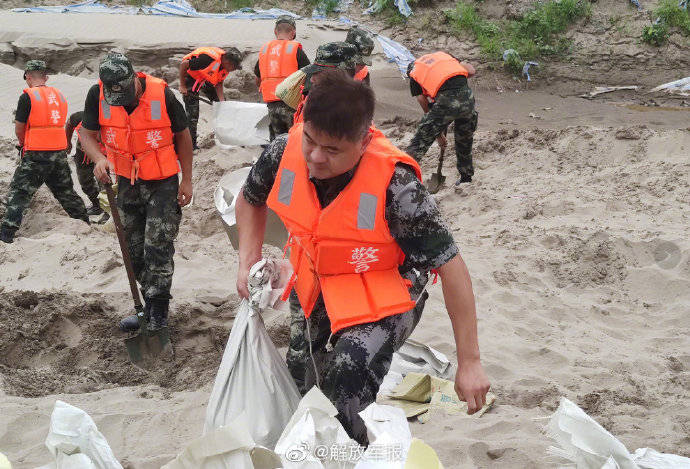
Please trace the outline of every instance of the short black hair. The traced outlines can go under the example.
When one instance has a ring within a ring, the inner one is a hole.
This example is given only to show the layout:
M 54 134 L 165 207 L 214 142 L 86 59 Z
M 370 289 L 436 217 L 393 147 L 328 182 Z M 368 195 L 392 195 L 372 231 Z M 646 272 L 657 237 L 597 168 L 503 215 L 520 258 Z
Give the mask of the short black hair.
M 275 25 L 275 32 L 283 32 L 287 33 L 289 32 L 296 31 L 296 26 L 292 24 L 286 22 L 282 22 Z
M 341 70 L 329 70 L 320 73 L 318 82 L 311 89 L 304 110 L 304 122 L 309 122 L 319 130 L 337 138 L 344 138 L 350 141 L 356 141 L 364 136 L 372 123 L 375 106 L 375 94 L 369 86 L 348 76 Z

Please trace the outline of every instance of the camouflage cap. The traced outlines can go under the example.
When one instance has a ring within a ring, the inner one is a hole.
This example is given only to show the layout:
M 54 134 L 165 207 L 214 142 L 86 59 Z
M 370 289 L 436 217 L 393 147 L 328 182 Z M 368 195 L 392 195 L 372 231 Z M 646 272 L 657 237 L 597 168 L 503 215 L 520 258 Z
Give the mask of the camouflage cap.
M 282 15 L 278 17 L 276 21 L 275 26 L 277 26 L 280 24 L 288 24 L 295 28 L 296 28 L 296 25 L 295 20 L 292 16 L 286 15 Z
M 239 49 L 232 47 L 224 49 L 225 55 L 229 60 L 235 64 L 237 69 L 241 69 L 241 63 L 243 59 L 243 56 Z
M 118 53 L 111 53 L 102 59 L 99 69 L 99 77 L 103 85 L 103 92 L 105 100 L 108 104 L 118 106 L 125 106 L 130 104 L 136 100 L 136 92 L 134 80 L 135 76 L 134 70 L 129 60 L 124 54 Z
M 355 45 L 359 52 L 356 58 L 356 63 L 360 65 L 371 65 L 371 59 L 370 57 L 374 48 L 374 42 L 372 36 L 367 32 L 356 26 L 350 29 L 347 35 L 345 42 Z
M 24 79 L 26 79 L 26 72 L 31 71 L 45 71 L 47 68 L 45 61 L 41 60 L 28 60 L 25 66 L 24 76 L 23 74 Z
M 346 70 L 350 75 L 354 75 L 356 64 L 355 58 L 358 54 L 358 49 L 352 44 L 345 42 L 330 42 L 322 45 L 318 47 L 314 63 L 301 69 L 306 75 L 304 89 L 308 92 L 311 82 L 311 77 L 315 74 L 325 70 L 336 68 Z

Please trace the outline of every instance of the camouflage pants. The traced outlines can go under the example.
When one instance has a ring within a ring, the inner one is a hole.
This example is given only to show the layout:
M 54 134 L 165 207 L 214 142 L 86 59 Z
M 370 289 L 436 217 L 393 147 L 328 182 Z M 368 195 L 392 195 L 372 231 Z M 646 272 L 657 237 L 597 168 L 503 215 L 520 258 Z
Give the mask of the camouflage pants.
M 117 203 L 122 221 L 135 275 L 141 287 L 142 293 L 147 304 L 150 300 L 169 300 L 174 268 L 173 256 L 175 251 L 174 244 L 181 220 L 181 210 L 177 201 L 179 181 L 176 175 L 159 181 L 149 181 L 137 180 L 133 186 L 128 178 L 118 177 L 118 190 Z
M 26 151 L 15 171 L 13 178 L 10 185 L 6 210 L 2 225 L 3 231 L 16 232 L 21 224 L 24 212 L 28 207 L 35 193 L 42 184 L 46 185 L 70 217 L 83 220 L 88 222 L 85 205 L 83 201 L 74 190 L 71 174 L 65 151 Z
M 290 303 L 291 316 L 290 337 L 287 359 L 287 365 L 302 395 L 317 384 L 315 366 L 318 371 L 320 388 L 338 410 L 338 418 L 350 436 L 362 445 L 368 444 L 366 428 L 358 413 L 374 402 L 381 383 L 389 370 L 394 352 L 399 349 L 415 328 L 421 316 L 421 308 L 384 318 L 376 322 L 353 326 L 338 332 L 330 341 L 334 349 L 328 353 L 326 346 L 331 332 L 330 322 L 321 298 L 307 321 L 303 311 L 298 304 L 293 290 Z M 309 353 L 309 336 L 311 340 L 314 363 Z
M 456 166 L 460 175 L 472 176 L 474 172 L 472 161 L 472 153 L 473 135 L 478 123 L 478 115 L 474 108 L 475 104 L 473 93 L 469 87 L 459 89 L 447 90 L 439 93 L 430 111 L 423 117 L 411 142 L 407 149 L 407 153 L 414 157 L 417 161 L 421 160 L 433 143 L 450 124 L 454 122 L 454 135 L 456 156 L 457 160 Z
M 100 191 L 100 185 L 94 175 L 94 165 L 92 162 L 84 160 L 85 156 L 82 148 L 78 145 L 73 156 L 76 168 L 77 177 L 82 190 L 87 196 L 93 205 L 99 206 L 98 196 Z
M 219 101 L 214 87 L 208 83 L 204 83 L 198 92 L 191 92 L 191 89 L 194 83 L 194 79 L 186 82 L 187 89 L 190 90 L 187 95 L 183 96 L 183 100 L 187 116 L 189 129 L 192 139 L 193 147 L 197 148 L 197 131 L 200 109 L 199 100 L 200 92 L 204 94 L 210 101 L 215 102 Z
M 288 132 L 294 123 L 293 119 L 295 111 L 282 101 L 276 101 L 267 103 L 269 119 L 269 132 L 271 141 L 277 136 Z

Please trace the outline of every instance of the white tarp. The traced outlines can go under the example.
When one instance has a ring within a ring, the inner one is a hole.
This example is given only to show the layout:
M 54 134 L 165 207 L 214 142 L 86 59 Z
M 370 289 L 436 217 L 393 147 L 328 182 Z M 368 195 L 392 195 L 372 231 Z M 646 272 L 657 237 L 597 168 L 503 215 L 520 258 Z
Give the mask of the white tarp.
M 95 423 L 87 413 L 62 401 L 57 400 L 51 417 L 49 433 L 44 443 L 55 459 L 55 462 L 39 469 L 123 469 L 114 455 L 105 438 L 98 430 Z
M 261 145 L 269 143 L 269 122 L 267 105 L 263 103 L 252 103 L 236 101 L 214 102 L 213 109 L 213 118 L 215 137 L 215 143 L 222 148 L 230 148 L 234 146 L 242 146 Z
M 283 359 L 266 331 L 261 315 L 249 305 L 248 300 L 243 300 L 238 309 L 209 400 L 204 427 L 204 433 L 212 432 L 234 420 L 244 412 L 250 424 L 249 431 L 256 444 L 269 448 L 273 448 L 285 426 L 297 407 L 300 400 L 300 395 Z
M 548 449 L 549 453 L 565 459 L 574 464 L 577 469 L 690 469 L 690 459 L 676 455 L 659 453 L 648 448 L 638 449 L 632 456 L 623 444 L 575 404 L 567 399 L 562 397 L 558 408 L 552 416 L 546 428 L 547 433 L 559 445 Z
M 675 93 L 683 95 L 690 95 L 690 76 L 682 79 L 667 83 L 659 86 L 651 90 L 650 92 L 665 91 L 669 93 Z

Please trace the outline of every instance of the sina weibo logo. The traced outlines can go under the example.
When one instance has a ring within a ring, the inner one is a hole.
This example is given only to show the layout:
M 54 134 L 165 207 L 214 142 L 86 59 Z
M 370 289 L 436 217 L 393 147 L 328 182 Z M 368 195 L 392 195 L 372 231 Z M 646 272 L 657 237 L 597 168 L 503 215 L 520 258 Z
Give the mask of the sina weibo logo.
M 355 273 L 362 273 L 368 271 L 370 268 L 370 264 L 377 262 L 380 260 L 377 256 L 379 249 L 371 247 L 362 247 L 353 249 L 351 255 L 351 259 L 348 263 L 355 266 Z

